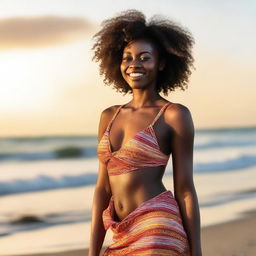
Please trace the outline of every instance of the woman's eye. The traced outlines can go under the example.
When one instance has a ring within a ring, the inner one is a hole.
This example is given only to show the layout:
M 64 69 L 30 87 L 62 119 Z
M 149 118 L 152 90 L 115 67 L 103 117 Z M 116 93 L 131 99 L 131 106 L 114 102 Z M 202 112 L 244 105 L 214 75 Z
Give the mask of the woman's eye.
M 132 57 L 126 56 L 128 57 L 123 57 L 122 60 L 125 61 L 132 61 Z M 140 61 L 146 61 L 151 58 L 149 57 L 140 57 Z
M 141 60 L 144 61 L 151 59 L 148 57 L 141 57 Z
M 121 60 L 128 61 L 132 58 L 128 57 L 123 57 L 123 59 Z

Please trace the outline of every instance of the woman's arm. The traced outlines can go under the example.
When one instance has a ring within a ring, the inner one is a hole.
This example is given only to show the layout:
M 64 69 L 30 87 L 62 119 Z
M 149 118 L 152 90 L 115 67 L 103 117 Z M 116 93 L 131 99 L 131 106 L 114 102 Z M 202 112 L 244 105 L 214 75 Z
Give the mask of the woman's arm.
M 112 193 L 110 188 L 106 165 L 100 161 L 99 162 L 98 176 L 95 188 L 93 197 L 92 212 L 91 229 L 90 238 L 90 243 L 89 252 L 88 256 L 99 256 L 105 237 L 106 232 L 104 228 L 102 216 L 103 211 L 107 208 Z M 107 124 L 109 120 L 109 111 L 105 111 L 102 112 L 99 125 L 98 142 L 103 135 L 106 128 Z
M 181 104 L 176 104 L 174 108 L 168 112 L 168 122 L 173 129 L 172 146 L 173 175 L 174 177 L 174 194 L 180 209 L 181 215 L 183 222 L 184 228 L 188 236 L 189 243 L 191 252 L 191 256 L 202 256 L 201 248 L 200 215 L 198 201 L 193 179 L 193 155 L 194 133 L 194 126 L 191 114 L 188 108 Z

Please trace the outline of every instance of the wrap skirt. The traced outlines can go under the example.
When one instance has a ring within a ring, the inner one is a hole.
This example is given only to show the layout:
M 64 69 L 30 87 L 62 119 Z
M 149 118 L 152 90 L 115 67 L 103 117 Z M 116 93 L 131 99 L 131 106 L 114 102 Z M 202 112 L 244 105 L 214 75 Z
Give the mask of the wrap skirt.
M 113 232 L 113 243 L 107 247 L 103 253 L 103 256 L 120 256 L 129 255 L 134 256 L 138 255 L 163 256 L 190 256 L 190 250 L 187 235 L 184 229 L 178 205 L 171 191 L 167 190 L 144 202 L 120 221 L 115 221 L 115 213 L 113 197 L 112 195 L 108 206 L 103 212 L 102 216 L 105 230 L 110 228 Z

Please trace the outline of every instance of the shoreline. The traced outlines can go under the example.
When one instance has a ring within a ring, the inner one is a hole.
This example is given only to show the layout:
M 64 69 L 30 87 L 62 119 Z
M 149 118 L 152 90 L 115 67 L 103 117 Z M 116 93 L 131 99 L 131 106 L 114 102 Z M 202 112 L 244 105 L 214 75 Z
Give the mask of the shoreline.
M 254 210 L 248 211 L 241 213 L 239 219 L 232 220 L 222 223 L 212 225 L 201 228 L 201 232 L 202 248 L 203 256 L 218 256 L 237 255 L 241 255 L 252 256 L 256 255 L 256 209 Z M 61 252 L 39 253 L 29 254 L 19 254 L 19 256 L 86 256 L 88 253 L 88 249 L 80 249 L 72 250 Z M 105 247 L 103 247 L 100 255 L 102 255 Z M 9 254 L 4 256 L 10 256 Z

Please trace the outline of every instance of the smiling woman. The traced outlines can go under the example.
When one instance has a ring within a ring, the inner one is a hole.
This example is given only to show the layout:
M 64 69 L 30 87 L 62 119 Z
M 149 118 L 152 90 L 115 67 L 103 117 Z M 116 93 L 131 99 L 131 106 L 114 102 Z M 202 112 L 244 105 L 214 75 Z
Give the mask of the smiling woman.
M 117 91 L 132 94 L 132 101 L 119 106 L 114 105 L 104 110 L 101 115 L 98 133 L 98 147 L 99 171 L 93 201 L 91 235 L 89 256 L 98 256 L 105 236 L 106 230 L 110 228 L 113 232 L 113 243 L 104 251 L 103 256 L 125 255 L 186 256 L 201 256 L 200 233 L 200 217 L 198 203 L 193 181 L 193 150 L 194 128 L 190 111 L 183 105 L 170 102 L 160 96 L 160 92 L 167 94 L 179 86 L 183 90 L 187 83 L 193 61 L 191 50 L 193 39 L 187 31 L 166 19 L 153 19 L 147 24 L 143 14 L 135 10 L 129 10 L 121 15 L 103 22 L 103 29 L 95 35 L 97 40 L 93 48 L 95 52 L 94 59 L 100 62 L 100 73 L 106 76 L 104 80 L 108 85 L 113 84 Z M 162 179 L 171 153 L 173 162 L 174 182 L 175 195 L 163 185 Z
M 160 57 L 156 49 L 153 44 L 148 41 L 142 40 L 136 40 L 135 42 L 131 41 L 125 48 L 123 54 L 122 62 L 120 67 L 122 75 L 125 81 L 129 84 L 132 89 L 140 89 L 147 88 L 147 84 L 156 83 L 156 79 L 158 74 L 158 71 L 162 71 L 164 67 L 163 59 L 160 64 Z
M 153 46 L 149 54 L 154 55 L 158 55 L 158 59 L 160 66 L 156 86 L 157 92 L 162 92 L 166 95 L 171 91 L 178 87 L 183 90 L 187 85 L 193 64 L 194 59 L 191 53 L 192 46 L 194 42 L 192 35 L 188 31 L 169 20 L 162 20 L 157 16 L 153 17 L 148 23 L 146 28 L 143 15 L 131 12 L 126 17 L 122 15 L 115 17 L 114 21 L 111 19 L 103 21 L 104 28 L 94 35 L 96 42 L 93 47 L 95 53 L 93 60 L 100 62 L 100 74 L 104 76 L 104 82 L 109 85 L 112 84 L 119 92 L 128 93 L 133 93 L 131 88 L 120 72 L 120 63 L 124 65 L 133 57 L 128 53 L 129 49 L 129 43 L 136 39 L 145 39 Z M 143 56 L 143 60 L 147 62 L 149 55 Z M 153 48 L 158 48 L 156 53 Z M 124 47 L 126 47 L 126 51 L 123 52 Z M 148 54 L 142 52 L 139 54 Z

